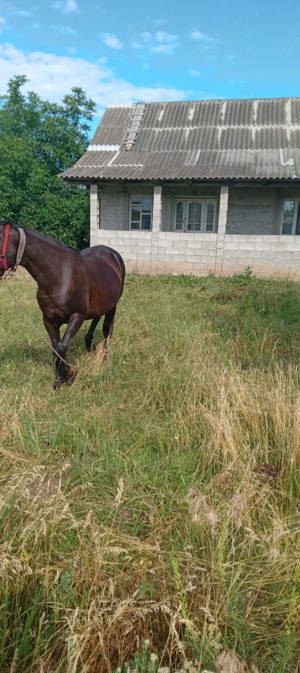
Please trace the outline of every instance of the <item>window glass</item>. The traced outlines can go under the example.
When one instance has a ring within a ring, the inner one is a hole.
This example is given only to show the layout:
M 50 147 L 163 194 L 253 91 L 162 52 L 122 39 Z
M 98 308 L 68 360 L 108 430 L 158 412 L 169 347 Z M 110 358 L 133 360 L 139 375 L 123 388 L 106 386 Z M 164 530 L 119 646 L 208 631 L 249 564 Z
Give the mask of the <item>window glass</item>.
M 152 201 L 151 197 L 144 197 L 142 201 L 143 209 L 144 212 L 151 212 L 152 206 Z
M 295 208 L 295 201 L 291 200 L 288 200 L 284 201 L 283 213 L 282 224 L 282 234 L 286 234 L 288 235 L 292 234 L 292 227 Z
M 298 202 L 298 210 L 296 224 L 295 233 L 296 235 L 300 235 L 300 202 Z
M 201 204 L 198 202 L 191 202 L 188 206 L 188 229 L 193 231 L 197 231 L 201 229 Z
M 152 205 L 152 197 L 133 197 L 131 201 L 130 212 L 130 228 L 136 230 L 151 230 Z
M 175 224 L 176 230 L 180 230 L 181 231 L 183 227 L 183 203 L 181 202 L 177 202 L 176 207 L 176 220 Z
M 215 210 L 215 203 L 211 202 L 207 204 L 206 224 L 206 231 L 209 232 L 213 232 L 214 230 Z
M 151 226 L 151 214 L 149 213 L 143 213 L 142 216 L 142 227 L 140 227 L 144 230 L 150 230 Z
M 216 204 L 215 200 L 210 201 L 207 199 L 189 199 L 187 198 L 182 200 L 176 200 L 175 204 L 174 227 L 176 231 L 188 231 L 211 232 L 215 232 Z

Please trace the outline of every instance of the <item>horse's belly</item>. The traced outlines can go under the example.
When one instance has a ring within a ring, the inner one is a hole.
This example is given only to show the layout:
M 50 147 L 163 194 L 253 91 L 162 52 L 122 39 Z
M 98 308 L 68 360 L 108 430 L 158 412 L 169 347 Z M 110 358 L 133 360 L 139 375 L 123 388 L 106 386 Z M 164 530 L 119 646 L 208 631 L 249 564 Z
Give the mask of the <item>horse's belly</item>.
M 64 297 L 59 297 L 55 302 L 53 299 L 49 299 L 49 296 L 43 293 L 38 292 L 37 297 L 38 302 L 44 317 L 53 322 L 59 324 L 67 324 L 74 313 L 79 313 L 85 316 L 88 312 L 88 303 L 83 301 L 78 301 L 78 298 L 74 298 L 70 301 L 65 301 Z

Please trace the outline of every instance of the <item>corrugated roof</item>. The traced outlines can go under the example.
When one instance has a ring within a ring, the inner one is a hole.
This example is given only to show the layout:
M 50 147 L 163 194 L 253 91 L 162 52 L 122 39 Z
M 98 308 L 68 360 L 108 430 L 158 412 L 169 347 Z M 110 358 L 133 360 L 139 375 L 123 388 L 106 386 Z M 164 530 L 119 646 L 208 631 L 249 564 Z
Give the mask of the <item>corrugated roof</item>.
M 74 166 L 61 175 L 68 180 L 86 181 L 95 180 L 221 180 L 231 179 L 244 180 L 300 180 L 300 98 L 278 98 L 271 99 L 220 100 L 138 104 L 128 107 L 113 107 L 107 109 L 87 151 Z

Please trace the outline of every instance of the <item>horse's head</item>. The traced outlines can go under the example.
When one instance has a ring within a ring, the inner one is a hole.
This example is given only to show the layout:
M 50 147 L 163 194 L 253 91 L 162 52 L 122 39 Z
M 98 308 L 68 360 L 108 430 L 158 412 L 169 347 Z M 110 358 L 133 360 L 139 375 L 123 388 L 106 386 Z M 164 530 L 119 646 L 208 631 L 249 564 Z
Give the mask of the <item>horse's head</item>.
M 18 246 L 19 235 L 17 226 L 11 222 L 7 220 L 0 220 L 0 278 L 4 275 L 5 271 L 14 267 L 16 258 L 16 254 Z

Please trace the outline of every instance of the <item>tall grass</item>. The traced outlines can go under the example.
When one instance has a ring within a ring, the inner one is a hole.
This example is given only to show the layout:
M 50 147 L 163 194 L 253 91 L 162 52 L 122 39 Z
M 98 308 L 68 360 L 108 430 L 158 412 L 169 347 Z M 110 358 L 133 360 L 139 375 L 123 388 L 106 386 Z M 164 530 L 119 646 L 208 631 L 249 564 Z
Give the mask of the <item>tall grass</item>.
M 81 333 L 69 354 L 80 370 L 73 386 L 53 393 L 51 354 L 35 300 L 32 280 L 22 275 L 0 286 L 1 389 L 0 394 L 0 673 L 108 673 L 130 660 L 141 666 L 145 638 L 159 657 L 148 664 L 178 668 L 192 658 L 197 670 L 215 670 L 225 652 L 232 650 L 260 673 L 294 673 L 299 670 L 300 553 L 299 496 L 300 404 L 299 377 L 300 333 L 300 288 L 294 283 L 257 280 L 246 274 L 228 279 L 171 277 L 165 278 L 129 277 L 119 309 L 108 364 L 99 367 L 98 354 L 85 354 Z

